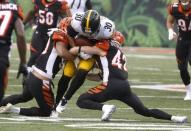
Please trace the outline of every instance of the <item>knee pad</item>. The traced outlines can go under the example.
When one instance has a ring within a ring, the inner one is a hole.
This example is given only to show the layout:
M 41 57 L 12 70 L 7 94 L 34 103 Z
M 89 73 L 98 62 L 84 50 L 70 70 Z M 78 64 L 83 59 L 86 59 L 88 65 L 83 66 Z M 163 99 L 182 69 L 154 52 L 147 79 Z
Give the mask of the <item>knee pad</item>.
M 78 67 L 78 69 L 80 69 L 88 71 L 91 69 L 92 69 L 93 66 L 95 62 L 95 59 L 93 58 L 91 58 L 86 60 L 80 59 Z
M 72 77 L 74 76 L 76 69 L 75 63 L 72 61 L 67 61 L 64 67 L 63 73 L 65 76 Z

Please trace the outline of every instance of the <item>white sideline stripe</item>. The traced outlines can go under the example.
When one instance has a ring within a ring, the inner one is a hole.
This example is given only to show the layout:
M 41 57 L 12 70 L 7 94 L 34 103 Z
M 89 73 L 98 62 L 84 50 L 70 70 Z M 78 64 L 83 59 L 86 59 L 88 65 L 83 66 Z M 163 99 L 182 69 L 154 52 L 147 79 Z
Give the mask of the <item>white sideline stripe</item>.
M 141 58 L 148 59 L 160 59 L 171 60 L 175 60 L 175 56 L 171 56 L 163 55 L 159 54 L 161 55 L 149 55 L 139 54 L 141 55 L 137 54 L 127 54 L 125 55 L 129 58 L 139 58 L 143 59 Z
M 180 84 L 157 84 L 155 85 L 134 85 L 130 86 L 133 88 L 146 89 L 163 90 L 170 91 L 187 92 L 186 91 L 186 89 L 184 85 Z
M 169 99 L 183 99 L 183 96 L 144 96 L 140 95 L 137 97 L 142 98 L 156 98 Z M 7 94 L 5 95 L 6 97 L 11 95 L 20 93 L 22 92 L 12 92 L 12 94 Z M 74 96 L 75 98 L 75 95 Z
M 100 122 L 102 121 L 98 118 L 65 118 L 57 117 L 59 118 L 44 117 L 37 117 L 21 116 L 14 116 L 10 117 L 0 117 L 0 120 L 4 120 L 19 121 L 41 121 L 52 122 L 56 122 L 71 121 L 75 121 L 77 122 L 82 121 L 86 122 L 84 121 L 91 122 L 89 121 L 94 122 Z M 137 122 L 137 120 L 133 120 L 121 119 L 111 119 L 112 121 L 119 122 Z
M 67 127 L 80 128 L 84 128 L 88 129 L 86 128 L 101 129 L 122 129 L 124 130 L 126 129 L 139 130 L 137 129 L 142 130 L 191 130 L 191 127 L 190 126 L 182 125 L 178 124 L 180 125 L 169 124 L 165 123 L 77 123 L 75 124 L 64 125 Z
M 134 130 L 175 130 L 191 130 L 191 128 L 189 125 L 183 124 L 182 125 L 178 124 L 170 123 L 172 122 L 166 123 L 153 123 L 149 122 L 143 123 L 139 121 L 122 119 L 111 119 L 112 122 L 106 123 L 101 123 L 100 121 L 100 119 L 94 118 L 52 118 L 48 117 L 44 118 L 40 117 L 35 117 L 17 116 L 12 116 L 15 118 L 0 117 L 1 120 L 11 120 L 10 122 L 8 121 L 9 122 L 2 121 L 4 122 L 0 122 L 2 124 L 28 124 L 39 125 L 50 124 L 49 122 L 54 125 L 55 124 L 63 124 L 64 121 L 72 121 L 79 122 L 75 124 L 71 124 L 63 125 L 67 127 L 78 128 L 99 129 L 118 129 L 125 130 L 129 129 Z M 40 122 L 38 121 L 45 121 L 44 123 Z M 38 122 L 33 122 L 33 121 L 37 121 Z M 90 121 L 93 122 L 93 123 L 90 123 Z M 96 122 L 100 122 L 100 123 L 95 123 Z M 84 121 L 83 123 L 81 122 Z

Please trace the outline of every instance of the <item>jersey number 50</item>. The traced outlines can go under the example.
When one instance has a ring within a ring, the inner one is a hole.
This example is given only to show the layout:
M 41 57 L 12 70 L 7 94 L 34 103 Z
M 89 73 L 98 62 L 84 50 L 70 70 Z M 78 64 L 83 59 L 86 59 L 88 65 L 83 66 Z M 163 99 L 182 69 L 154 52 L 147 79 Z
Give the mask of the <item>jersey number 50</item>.
M 52 25 L 53 23 L 53 18 L 54 16 L 52 12 L 47 12 L 43 10 L 39 10 L 39 23 L 43 24 Z

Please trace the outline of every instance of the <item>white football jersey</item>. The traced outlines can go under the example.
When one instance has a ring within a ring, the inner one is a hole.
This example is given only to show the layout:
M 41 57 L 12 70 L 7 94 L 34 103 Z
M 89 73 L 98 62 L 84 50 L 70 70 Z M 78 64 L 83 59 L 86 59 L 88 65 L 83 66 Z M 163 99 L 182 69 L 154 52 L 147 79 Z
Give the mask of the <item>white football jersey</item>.
M 72 18 L 71 25 L 74 30 L 80 35 L 87 37 L 91 39 L 96 39 L 98 40 L 103 39 L 107 39 L 112 37 L 113 33 L 115 30 L 115 26 L 114 22 L 109 19 L 105 17 L 101 16 L 100 21 L 100 25 L 99 30 L 92 34 L 85 33 L 82 31 L 82 27 L 81 26 L 83 15 L 86 13 L 82 12 L 78 12 L 74 14 Z
M 87 0 L 66 0 L 68 3 L 70 7 L 70 12 L 71 10 L 72 15 L 76 13 L 77 12 L 84 12 L 86 9 L 86 4 Z

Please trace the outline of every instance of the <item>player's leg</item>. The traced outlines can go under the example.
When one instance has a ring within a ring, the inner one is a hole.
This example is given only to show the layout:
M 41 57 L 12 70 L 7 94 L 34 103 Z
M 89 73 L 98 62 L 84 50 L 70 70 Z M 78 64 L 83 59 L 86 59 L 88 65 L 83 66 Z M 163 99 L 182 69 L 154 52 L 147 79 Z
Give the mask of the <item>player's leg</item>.
M 7 81 L 8 69 L 6 65 L 0 62 L 0 103 L 1 103 L 4 96 L 5 89 L 7 85 Z
M 180 70 L 180 75 L 183 82 L 187 89 L 187 92 L 185 97 L 184 100 L 191 100 L 191 90 L 190 77 L 188 69 L 188 65 L 189 53 L 189 47 L 188 43 L 183 43 L 183 42 L 179 40 L 176 46 L 176 56 L 179 72 Z
M 78 67 L 78 68 L 74 77 L 72 80 L 70 85 L 65 95 L 64 94 L 64 98 L 62 100 L 62 107 L 60 108 L 63 108 L 61 112 L 64 110 L 64 106 L 66 105 L 68 100 L 70 100 L 73 95 L 81 86 L 84 82 L 87 74 L 92 67 L 93 67 L 95 59 L 94 61 L 94 58 L 91 58 L 87 60 L 80 60 Z M 58 111 L 60 112 L 59 109 Z
M 119 82 L 123 84 L 120 84 L 127 87 L 125 88 L 124 86 L 124 88 L 120 94 L 121 94 L 121 96 L 115 95 L 119 97 L 117 99 L 125 103 L 134 109 L 134 111 L 138 114 L 148 117 L 152 117 L 158 119 L 167 120 L 171 120 L 175 122 L 185 122 L 187 121 L 187 117 L 183 116 L 173 116 L 161 110 L 157 109 L 149 109 L 146 107 L 144 105 L 141 101 L 137 96 L 137 95 L 132 92 L 131 91 L 130 87 L 127 81 L 125 81 L 125 83 Z
M 29 89 L 36 100 L 38 104 L 39 108 L 35 107 L 29 108 L 21 108 L 20 113 L 18 113 L 22 115 L 33 116 L 50 116 L 51 112 L 53 108 L 54 102 L 54 96 L 52 90 L 50 81 L 41 80 L 37 78 L 32 74 L 31 74 L 30 78 Z
M 84 82 L 87 74 L 91 69 L 93 67 L 95 60 L 94 62 L 94 58 L 91 58 L 87 60 L 80 60 L 79 64 L 78 69 L 75 76 L 72 81 L 68 90 L 65 96 L 66 101 L 67 100 L 70 100 L 73 95 L 81 86 Z
M 22 103 L 27 102 L 33 99 L 33 97 L 28 88 L 27 87 L 27 83 L 28 83 L 26 78 L 26 82 L 24 83 L 26 83 L 23 88 L 23 92 L 20 94 L 11 95 L 7 97 L 3 98 L 2 102 L 1 102 L 0 106 L 5 106 L 9 103 L 11 103 L 13 105 L 20 103 Z
M 107 100 L 111 100 L 113 99 L 111 95 L 110 94 L 110 88 L 107 87 L 103 85 L 99 85 L 95 87 L 88 90 L 88 92 L 81 95 L 80 96 L 77 101 L 77 105 L 81 108 L 95 110 L 99 110 L 101 111 L 102 109 L 103 113 L 101 119 L 103 121 L 109 121 L 111 118 L 113 111 L 114 113 L 116 109 L 115 105 L 102 104 L 102 102 L 109 101 Z
M 58 104 L 59 102 L 59 106 L 57 107 L 57 111 L 60 112 L 61 112 L 62 108 L 59 107 L 62 107 L 62 102 L 61 100 L 68 87 L 69 83 L 71 79 L 74 75 L 76 70 L 75 63 L 72 61 L 67 61 L 63 69 L 63 73 L 61 78 L 60 79 L 58 83 L 58 86 L 56 98 L 55 108 Z

